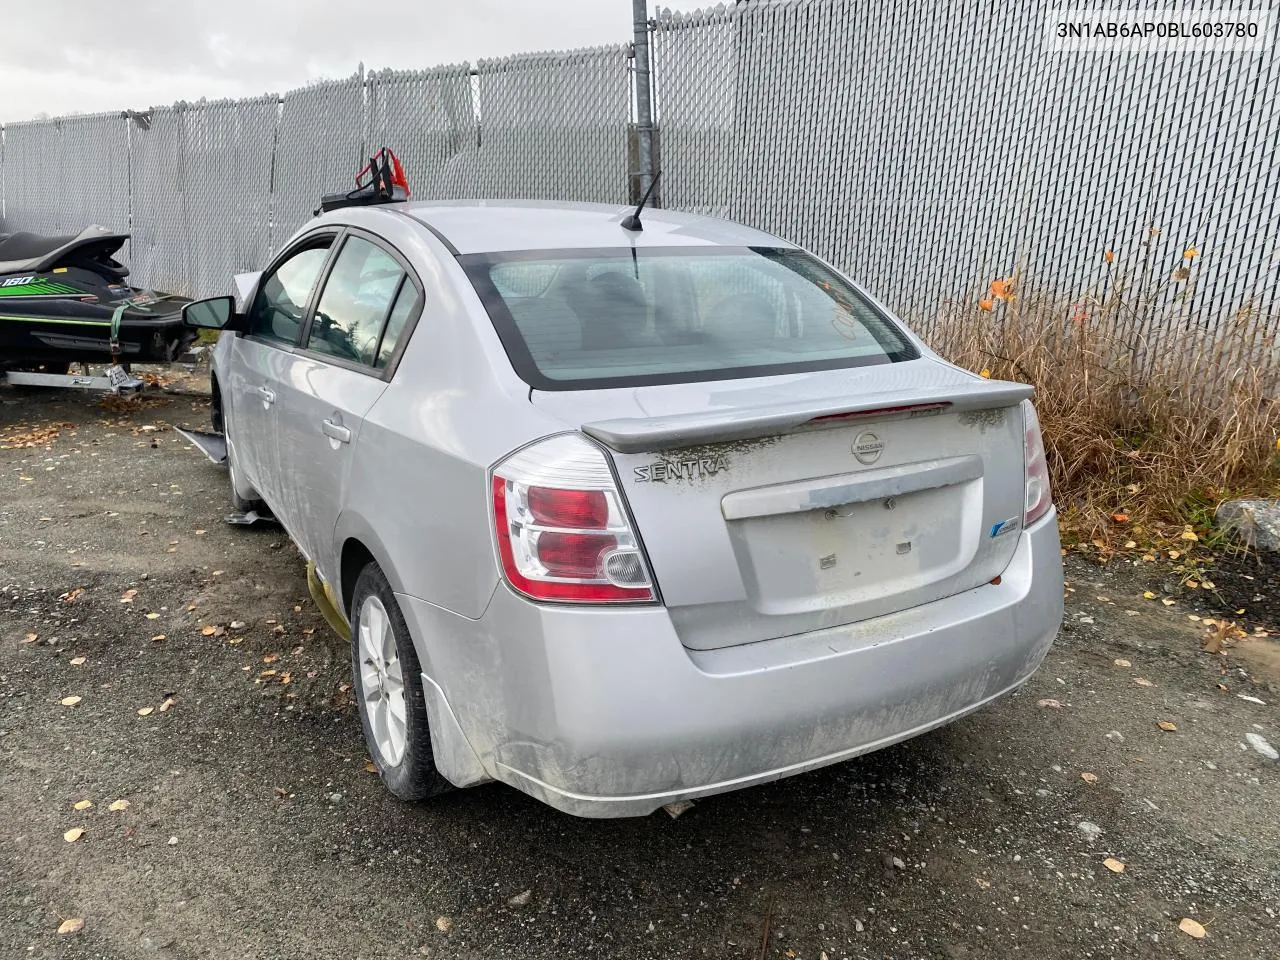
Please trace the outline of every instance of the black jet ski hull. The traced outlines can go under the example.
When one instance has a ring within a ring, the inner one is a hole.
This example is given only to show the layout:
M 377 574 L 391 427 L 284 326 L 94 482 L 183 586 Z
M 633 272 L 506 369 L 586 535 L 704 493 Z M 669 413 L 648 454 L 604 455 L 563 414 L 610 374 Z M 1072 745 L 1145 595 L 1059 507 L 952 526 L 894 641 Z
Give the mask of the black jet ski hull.
M 178 358 L 194 340 L 198 332 L 183 323 L 181 314 L 186 298 L 132 288 L 121 281 L 129 271 L 111 257 L 128 235 L 103 233 L 90 228 L 77 238 L 46 238 L 22 233 L 0 238 L 0 369 L 57 368 L 73 362 L 111 362 L 114 355 L 119 362 L 166 362 Z
M 111 308 L 104 310 L 106 317 L 70 316 L 61 312 L 55 315 L 49 303 L 39 305 L 42 315 L 17 309 L 21 305 L 0 300 L 0 367 L 60 366 L 72 362 L 107 363 L 113 361 Z M 115 356 L 119 362 L 160 363 L 176 360 L 195 339 L 198 332 L 184 325 L 180 310 L 183 300 L 168 298 L 167 308 L 177 307 L 178 312 L 158 315 L 139 315 L 126 311 L 119 321 Z

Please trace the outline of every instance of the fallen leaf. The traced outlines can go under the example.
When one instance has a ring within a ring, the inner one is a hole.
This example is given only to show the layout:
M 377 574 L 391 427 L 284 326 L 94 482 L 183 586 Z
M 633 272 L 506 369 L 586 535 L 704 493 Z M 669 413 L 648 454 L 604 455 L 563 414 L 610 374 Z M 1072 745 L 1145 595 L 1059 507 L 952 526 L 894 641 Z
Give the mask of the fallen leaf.
M 80 839 L 85 834 L 85 829 L 78 827 L 67 830 L 63 835 L 64 842 L 73 843 Z
M 74 706 L 83 700 L 80 696 L 73 695 L 64 698 L 60 701 L 61 705 L 68 706 Z
M 1127 523 L 1130 519 L 1129 515 L 1122 513 L 1116 513 L 1111 515 L 1112 521 L 1118 523 Z
M 167 637 L 163 634 L 159 634 L 151 637 L 151 642 L 157 642 L 164 641 Z
M 279 653 L 270 653 L 262 657 L 262 662 L 268 664 L 273 663 L 279 660 Z
M 1183 254 L 1183 259 L 1190 261 L 1199 256 L 1199 250 L 1194 246 L 1188 246 Z
M 994 301 L 989 298 L 984 298 L 978 301 L 978 308 L 983 311 L 990 312 L 994 306 Z
M 73 666 L 78 666 L 83 665 L 86 661 L 86 657 L 82 656 L 77 657 L 73 658 L 68 663 Z
M 195 531 L 195 535 L 200 536 L 204 535 L 207 532 L 203 529 L 198 529 L 196 530 Z
M 1061 709 L 1062 705 L 1060 701 L 1052 698 L 1047 698 L 1037 701 L 1037 706 L 1042 708 L 1057 709 Z
M 137 714 L 140 716 L 149 716 L 154 710 L 154 708 L 150 706 L 146 706 L 137 710 Z
M 981 877 L 975 877 L 975 884 L 982 889 L 989 889 L 992 885 L 991 881 Z
M 108 806 L 108 811 L 118 812 L 127 809 L 130 805 L 128 800 L 124 799 L 117 799 Z
M 32 632 L 28 632 L 25 636 L 22 643 L 35 643 L 38 639 L 38 634 Z
M 1137 686 L 1150 687 L 1154 686 L 1153 682 L 1141 677 L 1135 677 L 1133 681 Z
M 1096 784 L 1099 779 L 1097 775 L 1091 772 L 1081 772 L 1081 779 L 1091 785 Z
M 530 903 L 532 896 L 532 889 L 527 889 L 507 900 L 509 905 L 515 907 L 525 906 Z
M 145 616 L 147 619 L 152 620 L 158 619 L 160 615 L 156 612 L 148 612 Z
M 165 699 L 159 707 L 159 711 L 163 713 L 169 711 L 172 707 L 176 705 L 177 701 L 175 698 L 170 697 Z
M 1205 927 L 1196 921 L 1190 918 L 1183 918 L 1178 925 L 1178 929 L 1185 934 L 1196 939 L 1203 939 L 1206 935 L 1206 931 Z
M 1103 255 L 1105 263 L 1110 264 L 1114 263 L 1116 255 L 1114 251 L 1110 249 L 1105 250 Z
M 136 589 L 129 589 L 124 593 L 120 599 L 120 602 L 125 603 L 131 603 L 136 596 L 138 592 Z
M 1199 540 L 1198 536 L 1191 529 L 1187 529 L 1182 532 L 1181 536 L 1181 540 L 1194 542 Z
M 442 916 L 437 918 L 435 923 L 436 927 L 440 932 L 447 933 L 452 929 L 453 924 L 451 918 L 446 916 Z
M 1156 599 L 1156 594 L 1150 591 L 1146 591 L 1141 595 L 1146 599 L 1152 600 Z
M 1126 864 L 1113 858 L 1108 857 L 1103 861 L 1103 865 L 1112 872 L 1118 874 L 1124 872 L 1126 868 Z
M 1175 601 L 1173 599 L 1165 598 L 1161 600 L 1162 604 L 1166 606 L 1170 606 L 1174 605 Z
M 1127 659 L 1122 658 L 1118 658 L 1114 660 L 1115 666 L 1119 667 L 1126 668 L 1131 666 L 1131 662 Z
M 1162 730 L 1168 732 L 1173 732 L 1177 730 L 1177 726 L 1172 722 L 1164 720 L 1157 721 L 1157 726 Z
M 77 587 L 58 596 L 59 601 L 67 603 L 74 603 L 84 592 L 84 587 Z
M 368 773 L 375 774 L 378 772 L 375 764 L 371 761 L 366 761 L 364 770 Z
M 84 920 L 81 918 L 67 918 L 61 923 L 57 929 L 57 934 L 64 935 L 80 932 L 84 927 Z
M 217 629 L 215 625 L 207 625 L 201 628 L 201 634 L 204 636 L 213 636 Z

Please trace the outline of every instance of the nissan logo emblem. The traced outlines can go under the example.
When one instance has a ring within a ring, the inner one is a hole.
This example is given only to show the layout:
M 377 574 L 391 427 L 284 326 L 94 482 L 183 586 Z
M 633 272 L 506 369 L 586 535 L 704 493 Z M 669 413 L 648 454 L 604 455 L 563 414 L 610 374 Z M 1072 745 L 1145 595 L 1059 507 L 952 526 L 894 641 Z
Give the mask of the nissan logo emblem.
M 883 452 L 885 444 L 873 431 L 862 431 L 854 440 L 852 446 L 852 453 L 859 462 L 869 465 L 877 461 Z

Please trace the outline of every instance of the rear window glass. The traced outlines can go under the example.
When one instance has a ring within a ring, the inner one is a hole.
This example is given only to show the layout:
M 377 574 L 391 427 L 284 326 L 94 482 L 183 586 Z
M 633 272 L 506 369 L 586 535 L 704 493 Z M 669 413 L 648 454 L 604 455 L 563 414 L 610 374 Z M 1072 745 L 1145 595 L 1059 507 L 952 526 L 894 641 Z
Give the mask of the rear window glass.
M 460 261 L 485 305 L 518 374 L 536 389 L 581 389 L 760 376 L 894 362 L 918 355 L 899 327 L 845 281 L 808 254 L 794 249 L 717 247 L 542 251 L 464 256 Z

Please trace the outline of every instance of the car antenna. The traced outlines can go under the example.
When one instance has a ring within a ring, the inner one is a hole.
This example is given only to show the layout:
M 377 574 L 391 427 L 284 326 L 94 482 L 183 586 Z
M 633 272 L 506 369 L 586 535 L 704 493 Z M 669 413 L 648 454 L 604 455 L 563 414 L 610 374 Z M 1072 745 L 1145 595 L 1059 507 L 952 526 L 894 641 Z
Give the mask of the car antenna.
M 633 213 L 624 219 L 620 225 L 625 230 L 637 232 L 644 230 L 640 216 L 656 186 L 661 175 L 661 170 L 654 175 L 648 188 Z

